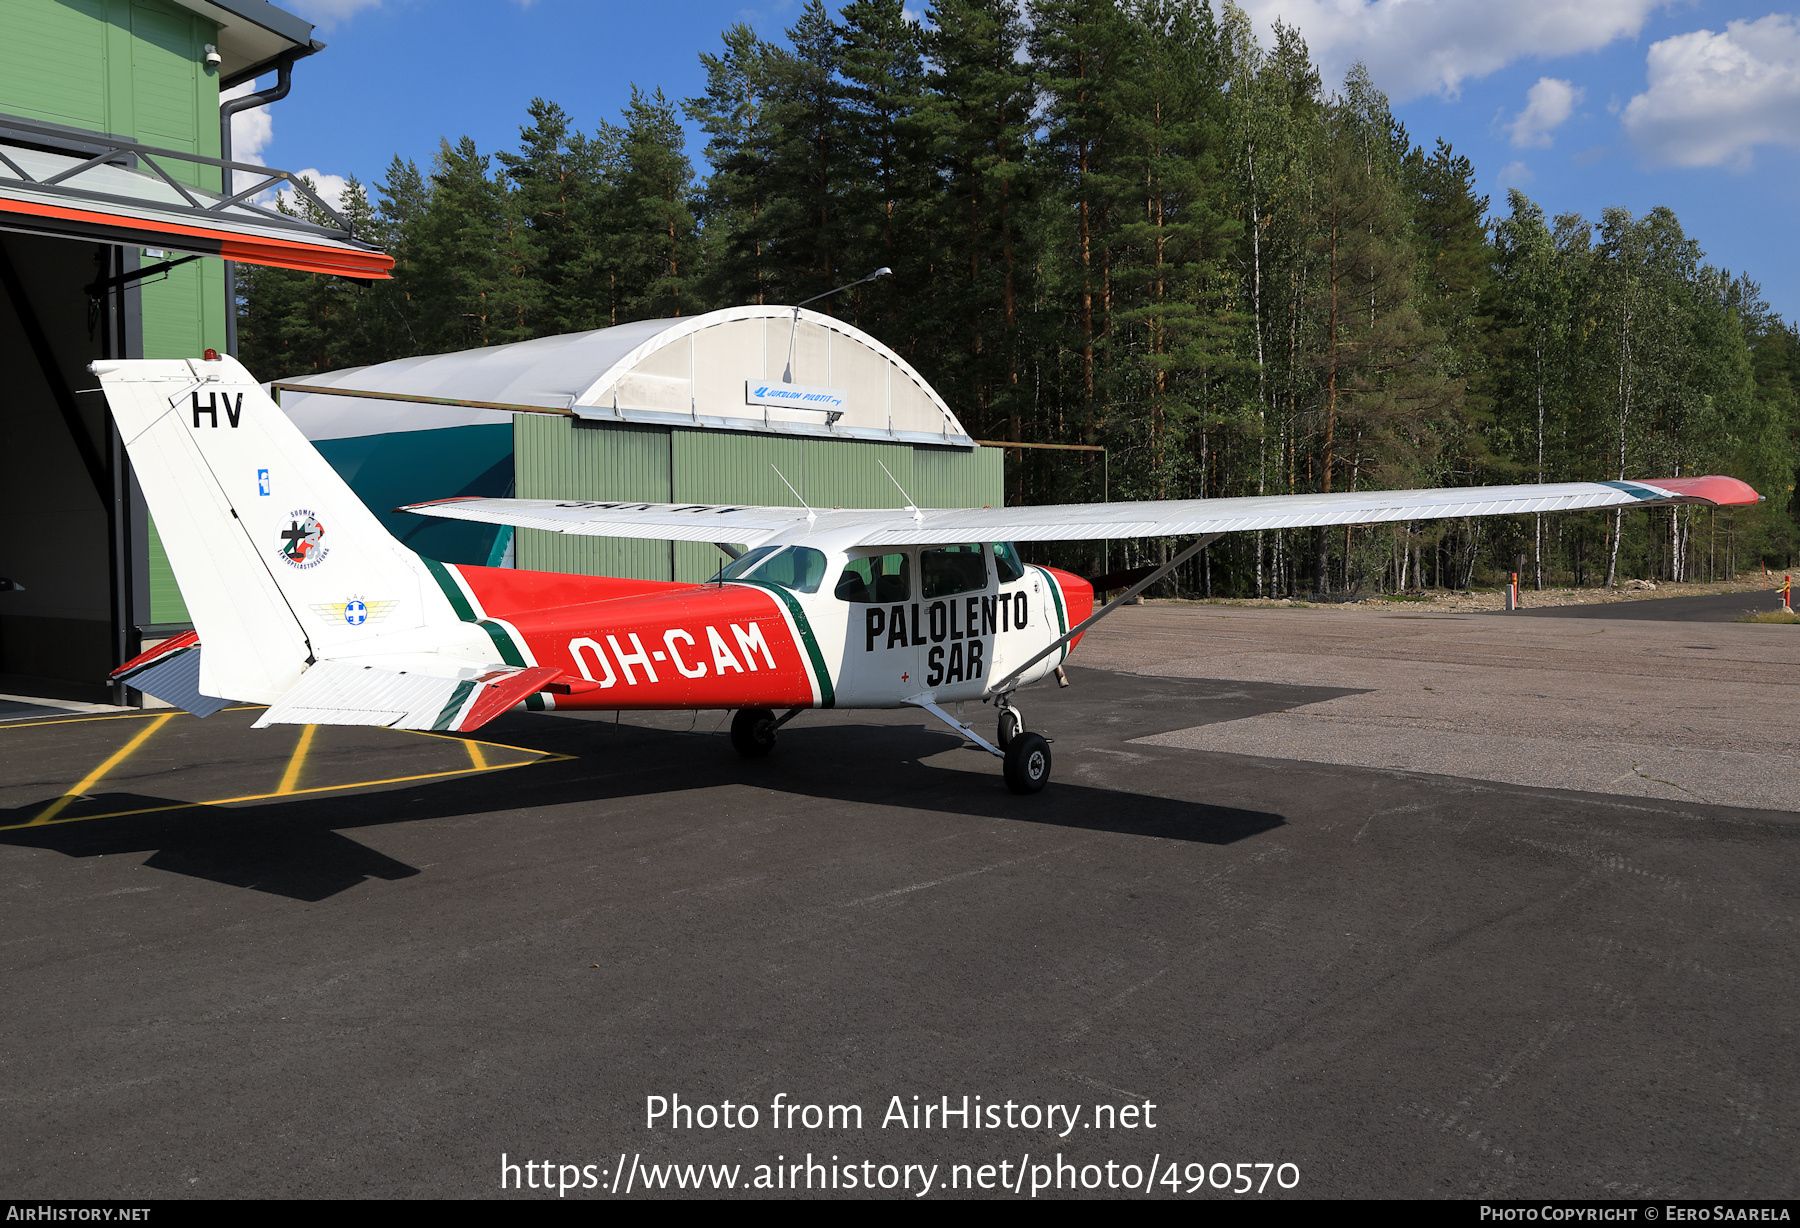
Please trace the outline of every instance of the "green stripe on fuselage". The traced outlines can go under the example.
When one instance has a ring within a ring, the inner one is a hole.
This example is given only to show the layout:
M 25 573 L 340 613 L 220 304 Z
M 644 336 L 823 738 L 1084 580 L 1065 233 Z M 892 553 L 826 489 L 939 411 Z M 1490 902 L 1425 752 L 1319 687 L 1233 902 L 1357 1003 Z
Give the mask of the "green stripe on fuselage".
M 466 622 L 477 622 L 476 614 L 455 578 L 450 575 L 446 566 L 438 561 L 419 556 L 440 587 L 459 619 Z
M 1052 596 L 1058 620 L 1058 636 L 1066 635 L 1070 627 L 1059 585 L 1052 574 L 1040 567 L 1033 567 L 1044 577 Z M 1059 663 L 1069 656 L 1069 645 L 1065 644 L 1061 649 L 1061 654 L 1058 658 Z
M 493 621 L 477 618 L 475 611 L 445 564 L 420 556 L 421 560 L 437 582 L 458 617 L 465 622 L 475 623 L 487 633 L 506 664 L 523 668 L 527 663 L 524 655 L 508 629 Z M 537 707 L 542 708 L 542 700 L 534 694 L 526 701 L 537 700 Z
M 813 632 L 800 604 L 792 594 L 780 586 L 755 580 L 737 580 L 731 582 L 764 589 L 774 594 L 785 603 L 799 631 L 816 679 L 820 697 L 819 705 L 822 709 L 834 707 L 834 690 L 828 669 Z
M 523 655 L 506 628 L 495 622 L 488 620 L 481 620 L 478 625 L 486 631 L 500 653 L 504 662 L 517 667 L 524 667 L 527 663 Z

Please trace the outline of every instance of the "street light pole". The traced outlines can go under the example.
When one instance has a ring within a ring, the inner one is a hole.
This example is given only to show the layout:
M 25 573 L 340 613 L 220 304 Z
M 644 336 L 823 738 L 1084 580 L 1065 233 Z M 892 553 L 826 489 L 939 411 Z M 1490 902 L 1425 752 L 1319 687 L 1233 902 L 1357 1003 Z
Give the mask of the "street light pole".
M 799 313 L 801 307 L 882 277 L 892 275 L 891 268 L 883 266 L 865 277 L 802 301 L 794 306 L 787 363 L 782 382 L 792 384 L 792 366 Z

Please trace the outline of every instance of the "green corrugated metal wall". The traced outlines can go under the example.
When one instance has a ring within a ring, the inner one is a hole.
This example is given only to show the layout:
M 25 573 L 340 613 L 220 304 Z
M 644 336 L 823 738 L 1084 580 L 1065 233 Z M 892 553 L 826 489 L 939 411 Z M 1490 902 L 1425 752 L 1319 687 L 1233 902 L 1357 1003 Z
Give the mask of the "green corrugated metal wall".
M 900 494 L 879 467 L 884 463 L 920 507 L 1001 505 L 1003 488 L 1002 453 L 997 449 L 955 449 L 861 441 L 776 437 L 750 433 L 610 424 L 573 424 L 565 418 L 515 414 L 516 490 L 519 498 L 626 500 L 797 506 L 776 469 L 815 507 L 900 507 Z M 653 579 L 702 580 L 716 572 L 724 557 L 709 544 L 648 542 L 574 536 L 522 529 L 516 548 L 519 568 Z
M 219 153 L 218 76 L 204 67 L 204 44 L 218 41 L 218 24 L 167 0 L 0 0 L 0 112 L 136 139 L 144 144 L 216 157 Z M 223 263 L 207 257 L 142 286 L 143 358 L 187 358 L 224 345 L 225 321 Z M 148 548 L 152 622 L 186 622 L 187 614 L 153 523 Z M 164 166 L 176 179 L 217 190 L 218 171 L 172 161 Z
M 622 424 L 603 428 L 570 425 L 567 419 L 522 414 L 514 416 L 515 490 L 520 498 L 607 499 L 671 502 L 670 434 L 666 429 Z M 671 550 L 668 542 L 585 537 L 522 529 L 516 543 L 516 562 L 521 569 L 668 580 L 671 573 Z

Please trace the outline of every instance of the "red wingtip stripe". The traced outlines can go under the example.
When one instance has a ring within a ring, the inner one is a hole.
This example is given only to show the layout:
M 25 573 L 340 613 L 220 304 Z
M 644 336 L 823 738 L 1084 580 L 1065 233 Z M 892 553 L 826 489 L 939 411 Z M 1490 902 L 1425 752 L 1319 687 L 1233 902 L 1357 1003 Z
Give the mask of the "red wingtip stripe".
M 1754 505 L 1760 501 L 1758 493 L 1746 483 L 1727 476 L 1709 475 L 1683 478 L 1658 479 L 1638 483 L 1666 491 L 1672 495 L 1698 499 L 1719 506 L 1733 506 Z

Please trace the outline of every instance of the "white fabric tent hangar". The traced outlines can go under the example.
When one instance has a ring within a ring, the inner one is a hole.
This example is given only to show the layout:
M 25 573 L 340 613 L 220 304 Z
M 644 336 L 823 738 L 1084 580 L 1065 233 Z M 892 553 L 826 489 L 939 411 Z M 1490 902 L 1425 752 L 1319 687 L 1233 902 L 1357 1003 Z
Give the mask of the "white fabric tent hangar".
M 510 413 L 550 413 L 593 421 L 970 448 L 978 445 L 932 386 L 893 349 L 845 321 L 803 309 L 756 304 L 687 317 L 652 320 L 453 353 L 412 358 L 275 382 L 284 408 L 310 438 L 323 439 L 500 422 Z M 442 411 L 426 417 L 403 402 L 435 404 Z
M 715 574 L 722 556 L 709 544 L 616 540 L 409 515 L 394 508 L 454 496 L 497 497 L 836 507 L 997 506 L 1004 502 L 1003 450 L 979 445 L 927 381 L 891 348 L 851 324 L 822 314 L 774 305 L 749 306 L 273 381 L 282 409 L 406 546 L 442 562 L 689 582 Z

